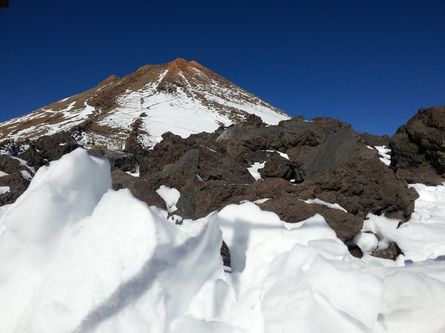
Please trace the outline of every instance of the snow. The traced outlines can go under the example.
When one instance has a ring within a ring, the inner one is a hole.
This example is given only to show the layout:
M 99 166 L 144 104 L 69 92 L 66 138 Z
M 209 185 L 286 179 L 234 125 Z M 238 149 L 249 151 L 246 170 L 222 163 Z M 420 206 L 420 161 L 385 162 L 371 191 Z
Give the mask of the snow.
M 266 152 L 278 153 L 280 156 L 288 160 L 290 159 L 288 155 L 288 154 L 275 150 L 266 150 Z
M 421 184 L 414 184 L 410 185 L 418 192 L 420 197 L 415 201 L 415 209 L 409 221 L 400 225 L 400 221 L 387 218 L 383 216 L 377 216 L 370 214 L 364 224 L 363 230 L 372 232 L 383 236 L 386 242 L 391 241 L 395 241 L 404 253 L 403 260 L 418 261 L 437 258 L 445 254 L 445 185 L 433 186 L 428 186 Z
M 253 176 L 255 180 L 260 180 L 262 179 L 260 174 L 258 170 L 264 168 L 266 162 L 255 162 L 248 168 L 247 169 L 252 176 Z
M 20 173 L 24 179 L 28 180 L 29 182 L 32 178 L 32 175 L 26 170 L 21 170 Z
M 308 333 L 377 333 L 390 332 L 425 333 L 442 332 L 445 326 L 443 311 L 445 295 L 445 261 L 439 257 L 443 251 L 445 187 L 414 186 L 420 193 L 415 213 L 409 222 L 396 229 L 398 222 L 384 217 L 369 216 L 366 228 L 381 231 L 385 237 L 400 239 L 407 260 L 374 260 L 368 255 L 361 259 L 353 258 L 320 214 L 298 223 L 282 222 L 276 214 L 262 210 L 253 202 L 231 205 L 198 220 L 183 220 L 181 225 L 176 225 L 167 211 L 149 206 L 133 197 L 128 190 L 112 191 L 109 162 L 88 155 L 84 150 L 79 149 L 38 170 L 28 190 L 13 204 L 0 208 L 0 326 L 2 332 L 54 333 L 75 332 L 123 332 L 180 333 L 184 332 L 259 333 L 297 332 Z M 225 273 L 219 251 L 223 239 L 231 250 L 232 273 Z M 369 249 L 376 242 L 369 238 L 356 241 Z M 166 187 L 163 191 L 172 200 L 174 190 Z
M 177 189 L 168 187 L 169 186 L 161 185 L 156 191 L 159 196 L 163 199 L 166 205 L 167 211 L 170 213 L 175 212 L 177 209 L 176 204 L 180 197 L 180 193 Z
M 24 168 L 29 170 L 33 173 L 35 173 L 35 168 L 31 166 L 28 165 L 27 161 L 24 160 L 20 158 L 11 156 L 9 156 L 13 159 L 17 160 L 22 167 L 24 167 Z
M 231 121 L 215 112 L 210 110 L 198 103 L 198 101 L 191 99 L 179 88 L 175 96 L 163 92 L 157 93 L 154 92 L 155 87 L 147 87 L 141 90 L 128 93 L 120 98 L 119 103 L 122 106 L 110 113 L 111 114 L 99 123 L 99 124 L 127 131 L 138 116 L 144 111 L 148 116 L 141 118 L 143 122 L 142 127 L 150 136 L 143 136 L 143 144 L 148 147 L 153 145 L 162 140 L 162 134 L 169 131 L 175 134 L 185 138 L 192 134 L 203 132 L 212 132 L 218 128 L 221 123 L 227 126 L 231 124 Z M 141 106 L 140 100 L 144 101 Z
M 8 186 L 0 186 L 0 195 L 6 193 L 10 192 L 10 187 Z
M 95 110 L 95 108 L 89 105 L 86 100 L 82 108 L 74 110 L 73 109 L 75 102 L 71 102 L 66 108 L 57 111 L 42 108 L 24 116 L 12 119 L 2 123 L 0 125 L 17 126 L 25 122 L 31 121 L 38 124 L 36 125 L 27 127 L 9 134 L 8 133 L 8 138 L 15 141 L 19 141 L 25 138 L 32 138 L 36 139 L 43 132 L 47 135 L 55 134 L 61 131 L 66 131 L 78 125 L 92 114 Z M 53 124 L 49 124 L 48 121 L 37 123 L 39 119 L 44 118 L 51 114 L 56 114 L 56 113 L 61 115 L 62 121 Z
M 361 249 L 362 253 L 366 254 L 370 254 L 375 250 L 377 249 L 379 245 L 379 241 L 375 235 L 371 233 L 361 232 L 354 238 L 353 242 Z
M 8 175 L 8 174 L 2 171 L 0 171 L 0 177 L 3 177 Z
M 387 147 L 383 145 L 381 146 L 375 146 L 374 148 L 378 151 L 379 157 L 379 158 L 385 165 L 389 166 L 391 162 L 391 149 L 387 148 Z
M 75 139 L 84 146 L 101 145 L 110 149 L 120 149 L 131 130 L 131 126 L 137 118 L 142 120 L 140 140 L 142 145 L 147 148 L 151 147 L 162 140 L 162 133 L 171 132 L 184 138 L 200 132 L 213 132 L 222 125 L 227 126 L 233 124 L 233 118 L 243 119 L 249 114 L 255 114 L 261 117 L 266 124 L 276 124 L 290 117 L 239 87 L 222 82 L 196 68 L 192 67 L 202 79 L 189 82 L 186 87 L 176 87 L 175 91 L 167 92 L 157 88 L 168 71 L 161 72 L 156 80 L 148 80 L 146 85 L 136 91 L 128 89 L 116 98 L 118 106 L 114 109 L 101 115 L 98 119 L 98 125 L 112 128 L 106 135 L 94 132 L 83 133 Z M 27 127 L 9 134 L 8 138 L 18 141 L 25 138 L 36 138 L 43 134 L 51 134 L 75 128 L 84 121 L 92 116 L 97 115 L 100 111 L 89 105 L 89 99 L 81 95 L 77 95 L 68 101 L 66 99 L 62 110 L 40 109 L 25 116 L 13 119 L 0 125 L 10 127 L 19 126 L 23 127 L 23 123 L 33 123 Z M 48 117 L 58 115 L 58 120 L 52 122 L 42 121 Z M 104 87 L 94 90 L 94 94 L 100 91 Z M 236 112 L 236 117 L 230 116 L 232 112 Z M 142 113 L 147 115 L 141 118 Z M 77 102 L 80 105 L 75 108 Z
M 263 198 L 261 199 L 255 200 L 254 203 L 258 205 L 262 204 L 268 201 L 269 200 L 271 199 L 269 198 Z
M 340 204 L 334 203 L 335 204 L 329 203 L 320 199 L 314 198 L 316 199 L 308 199 L 304 201 L 305 203 L 312 204 L 317 204 L 322 205 L 328 207 L 332 209 L 336 209 L 341 210 L 345 212 L 347 212 L 348 211 L 339 205 Z

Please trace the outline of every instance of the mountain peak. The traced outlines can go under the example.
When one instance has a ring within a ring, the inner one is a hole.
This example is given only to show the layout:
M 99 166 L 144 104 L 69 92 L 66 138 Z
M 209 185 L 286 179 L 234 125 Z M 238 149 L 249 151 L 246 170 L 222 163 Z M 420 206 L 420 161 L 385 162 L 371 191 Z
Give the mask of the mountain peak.
M 188 61 L 182 58 L 177 58 L 169 63 L 158 65 L 146 65 L 139 68 L 134 72 L 122 78 L 112 74 L 93 88 L 43 107 L 27 115 L 0 124 L 0 141 L 7 139 L 20 141 L 63 131 L 75 132 L 82 128 L 84 144 L 111 148 L 121 148 L 130 134 L 144 147 L 152 146 L 162 139 L 162 133 L 169 132 L 185 137 L 198 132 L 212 132 L 222 125 L 227 126 L 245 120 L 249 114 L 255 114 L 268 124 L 274 124 L 289 118 L 286 114 L 195 61 Z M 138 132 L 133 134 L 134 128 L 138 128 Z
M 101 87 L 106 86 L 115 82 L 119 80 L 120 78 L 116 75 L 113 74 L 113 75 L 108 76 L 107 78 L 101 81 L 101 82 L 97 85 Z
M 174 59 L 171 63 L 172 64 L 174 64 L 178 66 L 185 65 L 191 64 L 190 63 L 190 62 L 183 58 L 177 57 L 179 58 Z

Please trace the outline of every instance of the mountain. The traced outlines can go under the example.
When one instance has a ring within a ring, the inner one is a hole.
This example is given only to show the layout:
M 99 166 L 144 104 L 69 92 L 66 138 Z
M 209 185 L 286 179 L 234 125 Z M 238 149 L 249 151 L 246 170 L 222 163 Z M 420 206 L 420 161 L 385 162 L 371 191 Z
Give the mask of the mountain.
M 290 118 L 285 113 L 194 61 L 188 61 L 179 58 L 169 63 L 160 65 L 147 65 L 124 77 L 110 76 L 91 89 L 48 105 L 25 115 L 0 124 L 0 141 L 7 139 L 17 140 L 34 139 L 44 135 L 49 135 L 63 131 L 76 132 L 77 138 L 84 146 L 100 146 L 112 149 L 120 149 L 127 144 L 149 147 L 160 141 L 162 134 L 169 131 L 182 137 L 201 132 L 212 132 L 222 125 L 226 126 L 244 120 L 249 113 L 260 116 L 265 123 L 272 125 Z
M 110 77 L 92 89 L 2 124 L 0 149 L 0 332 L 152 332 L 156 333 L 203 332 L 239 333 L 276 332 L 416 332 L 429 333 L 444 332 L 443 302 L 445 298 L 445 144 L 445 106 L 422 109 L 391 137 L 359 133 L 348 124 L 332 118 L 292 118 L 196 63 L 178 59 L 168 64 L 143 67 L 124 78 Z

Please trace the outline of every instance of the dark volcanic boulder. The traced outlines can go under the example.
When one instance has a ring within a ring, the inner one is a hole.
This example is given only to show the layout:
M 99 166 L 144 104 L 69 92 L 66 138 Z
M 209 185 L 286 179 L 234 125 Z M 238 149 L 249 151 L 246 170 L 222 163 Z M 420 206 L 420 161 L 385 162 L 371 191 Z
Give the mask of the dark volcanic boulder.
M 280 126 L 288 132 L 299 137 L 298 143 L 286 151 L 291 159 L 295 161 L 301 166 L 305 179 L 311 180 L 315 179 L 323 173 L 337 167 L 354 159 L 367 149 L 360 137 L 352 128 L 349 124 L 343 123 L 334 119 L 322 118 L 317 118 L 310 122 L 299 119 L 296 119 L 280 123 Z
M 333 169 L 327 171 L 312 181 L 308 181 L 298 188 L 301 197 L 306 198 L 318 198 L 331 203 L 338 203 L 349 212 L 362 218 L 366 217 L 369 212 L 377 215 L 384 214 L 390 217 L 404 220 L 410 216 L 414 209 L 414 200 L 418 197 L 417 193 L 414 189 L 410 189 L 405 182 L 397 178 L 391 169 L 387 167 L 374 156 L 362 156 Z M 374 154 L 373 150 L 368 152 Z
M 308 204 L 301 200 L 295 200 L 295 197 L 290 195 L 284 195 L 276 199 L 271 199 L 260 205 L 261 208 L 267 210 L 272 211 L 279 215 L 280 219 L 290 223 L 299 222 L 318 214 L 322 215 L 330 226 L 336 233 L 338 238 L 344 241 L 350 240 L 362 229 L 363 221 L 361 218 L 338 209 L 334 209 L 318 204 Z
M 145 171 L 141 178 L 131 182 L 127 185 L 137 197 L 150 204 L 159 203 L 159 197 L 155 192 L 162 184 L 180 190 L 181 196 L 177 204 L 180 215 L 186 218 L 196 218 L 204 216 L 216 209 L 220 209 L 225 201 L 234 196 L 232 189 L 238 187 L 245 188 L 247 184 L 255 182 L 245 166 L 239 164 L 226 155 L 206 146 L 193 144 L 189 150 L 183 149 L 183 154 L 173 161 L 175 154 L 164 149 L 164 145 L 159 145 L 152 154 L 148 155 L 143 161 L 141 168 Z M 163 140 L 178 140 L 177 136 L 168 136 Z M 162 159 L 162 151 L 167 152 Z M 178 144 L 179 149 L 184 143 Z
M 278 153 L 274 152 L 272 153 L 267 153 L 267 156 L 265 158 L 265 166 L 259 170 L 260 173 L 263 178 L 282 178 L 288 180 L 292 180 L 297 183 L 303 182 L 303 178 L 300 171 L 299 172 L 299 167 L 296 162 L 291 161 L 281 156 Z
M 33 167 L 39 167 L 46 164 L 51 161 L 59 159 L 64 155 L 71 152 L 77 148 L 80 147 L 70 134 L 62 131 L 52 135 L 47 136 L 43 136 L 36 140 L 29 143 L 29 148 L 20 156 L 25 160 Z
M 397 132 L 390 141 L 391 155 L 391 165 L 394 169 L 399 177 L 410 183 L 422 183 L 432 185 L 437 185 L 445 181 L 445 107 L 434 107 L 426 109 L 420 109 L 418 113 L 405 125 L 399 128 Z

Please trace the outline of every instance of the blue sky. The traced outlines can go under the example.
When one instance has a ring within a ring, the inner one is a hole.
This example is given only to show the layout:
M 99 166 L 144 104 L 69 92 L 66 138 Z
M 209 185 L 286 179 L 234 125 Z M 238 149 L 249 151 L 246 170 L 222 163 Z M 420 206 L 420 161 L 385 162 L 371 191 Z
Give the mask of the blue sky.
M 31 111 L 56 100 L 90 88 L 110 74 L 125 75 L 145 64 L 165 63 L 177 57 L 195 60 L 292 115 L 334 117 L 352 124 L 356 130 L 390 135 L 421 107 L 445 104 L 445 0 L 402 1 L 360 0 L 351 1 L 231 1 L 138 1 L 134 0 L 122 1 L 104 0 L 52 1 L 10 0 L 10 8 L 0 10 L 0 121 Z

